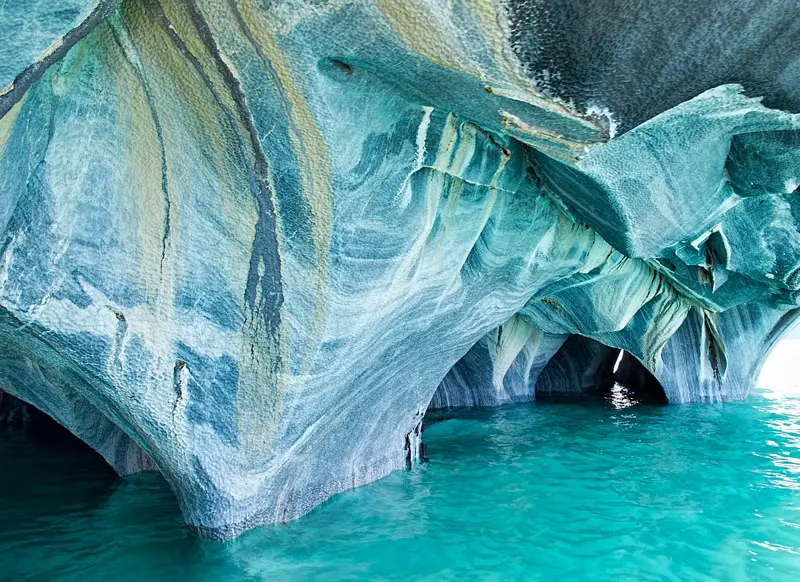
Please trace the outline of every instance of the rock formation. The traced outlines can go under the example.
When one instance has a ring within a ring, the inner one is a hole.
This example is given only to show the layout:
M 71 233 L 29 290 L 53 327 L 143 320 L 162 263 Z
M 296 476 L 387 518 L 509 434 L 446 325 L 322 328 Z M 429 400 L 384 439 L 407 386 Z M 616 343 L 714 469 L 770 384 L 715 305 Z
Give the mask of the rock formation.
M 73 0 L 65 3 L 25 0 L 3 7 L 0 36 L 0 185 L 0 388 L 58 420 L 124 474 L 156 466 L 173 487 L 187 522 L 208 537 L 228 538 L 261 523 L 295 519 L 337 492 L 383 477 L 418 456 L 421 420 L 428 406 L 491 405 L 610 383 L 620 349 L 649 370 L 671 402 L 730 400 L 745 397 L 768 350 L 797 315 L 800 280 L 800 115 L 800 20 L 795 2 L 722 1 L 677 3 L 466 0 L 439 1 Z

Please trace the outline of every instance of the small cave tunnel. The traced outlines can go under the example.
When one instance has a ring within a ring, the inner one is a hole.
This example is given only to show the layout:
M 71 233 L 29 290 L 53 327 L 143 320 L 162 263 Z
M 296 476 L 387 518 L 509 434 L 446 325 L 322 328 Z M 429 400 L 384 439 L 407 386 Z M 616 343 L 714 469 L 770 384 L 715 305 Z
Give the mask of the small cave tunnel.
M 3 466 L 5 475 L 14 477 L 15 481 L 37 479 L 37 474 L 46 472 L 50 475 L 63 470 L 66 476 L 79 468 L 90 471 L 104 481 L 112 482 L 117 479 L 117 473 L 95 450 L 51 417 L 30 404 L 0 389 L 0 462 Z M 9 479 L 0 479 L 1 482 Z
M 669 403 L 663 387 L 658 380 L 638 359 L 627 352 L 620 350 L 614 366 L 613 373 L 614 382 L 606 396 L 616 405 L 621 407 L 639 404 L 648 405 L 665 405 Z
M 563 340 L 559 347 L 549 354 L 538 344 L 538 350 L 533 355 L 523 350 L 505 372 L 502 386 L 498 386 L 494 368 L 495 356 L 485 353 L 488 347 L 479 343 L 457 362 L 440 385 L 429 406 L 425 422 L 444 416 L 451 416 L 454 410 L 490 408 L 498 405 L 530 401 L 545 402 L 573 402 L 577 400 L 597 401 L 598 398 L 629 406 L 637 404 L 668 404 L 664 389 L 652 373 L 631 354 L 588 337 L 575 334 Z
M 602 398 L 621 408 L 639 404 L 655 405 L 668 403 L 663 387 L 647 368 L 635 357 L 621 349 L 605 345 L 593 339 L 578 335 L 572 335 L 564 343 L 557 353 L 544 365 L 535 381 L 535 400 L 541 402 L 559 402 Z
M 55 420 L 35 407 L 16 397 L 0 390 L 0 464 L 3 468 L 0 474 L 0 530 L 10 535 L 31 530 L 29 524 L 33 524 L 57 537 L 62 529 L 103 507 L 118 489 L 120 481 L 117 474 L 101 455 Z
M 532 356 L 522 351 L 503 378 L 504 386 L 498 386 L 493 379 L 493 359 L 480 360 L 473 349 L 469 359 L 463 359 L 448 373 L 454 376 L 440 386 L 439 390 L 448 390 L 447 398 L 437 393 L 432 399 L 423 419 L 422 434 L 414 434 L 419 445 L 417 460 L 427 461 L 429 455 L 434 461 L 440 452 L 426 448 L 424 430 L 443 421 L 456 420 L 474 420 L 491 423 L 507 413 L 499 409 L 509 405 L 532 405 L 546 415 L 550 413 L 544 407 L 566 404 L 579 407 L 620 410 L 636 406 L 660 406 L 668 404 L 666 393 L 658 379 L 633 355 L 619 348 L 608 346 L 596 340 L 575 334 L 569 336 L 551 356 L 540 357 L 543 353 L 540 349 Z M 503 389 L 509 397 L 506 401 L 491 405 L 468 403 L 492 401 L 484 395 L 488 391 L 500 394 Z M 557 414 L 583 414 L 580 410 L 558 412 Z M 454 391 L 464 390 L 469 397 L 464 398 Z M 527 399 L 512 399 L 521 394 L 527 395 Z M 442 405 L 457 401 L 457 406 Z M 537 343 L 538 348 L 545 344 Z
M 489 417 L 498 405 L 531 402 L 542 404 L 575 403 L 583 402 L 589 405 L 610 404 L 616 408 L 626 408 L 637 405 L 664 405 L 669 403 L 665 392 L 658 379 L 634 356 L 618 348 L 605 345 L 593 339 L 575 334 L 568 337 L 551 357 L 526 359 L 523 350 L 505 374 L 502 387 L 498 387 L 493 376 L 493 358 L 480 358 L 482 351 L 473 349 L 455 365 L 433 397 L 424 417 L 424 427 L 447 419 L 467 417 L 474 418 Z M 489 396 L 505 396 L 506 400 L 494 401 Z

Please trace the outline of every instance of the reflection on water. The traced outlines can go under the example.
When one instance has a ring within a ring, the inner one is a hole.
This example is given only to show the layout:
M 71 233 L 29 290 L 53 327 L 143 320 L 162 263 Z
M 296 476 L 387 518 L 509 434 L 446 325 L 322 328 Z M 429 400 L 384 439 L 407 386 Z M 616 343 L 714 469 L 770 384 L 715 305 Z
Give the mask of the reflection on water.
M 625 409 L 634 406 L 638 403 L 634 396 L 630 394 L 626 388 L 617 383 L 615 383 L 610 392 L 609 399 L 613 406 L 618 409 Z
M 800 569 L 800 454 L 800 398 L 772 388 L 743 403 L 673 406 L 630 406 L 621 393 L 619 401 L 524 405 L 466 412 L 428 425 L 425 434 L 430 462 L 338 496 L 302 519 L 286 525 L 258 528 L 227 544 L 197 540 L 185 529 L 169 488 L 157 474 L 144 474 L 122 481 L 111 478 L 99 459 L 73 447 L 0 439 L 0 579 L 123 580 L 264 580 L 499 579 L 797 580 Z

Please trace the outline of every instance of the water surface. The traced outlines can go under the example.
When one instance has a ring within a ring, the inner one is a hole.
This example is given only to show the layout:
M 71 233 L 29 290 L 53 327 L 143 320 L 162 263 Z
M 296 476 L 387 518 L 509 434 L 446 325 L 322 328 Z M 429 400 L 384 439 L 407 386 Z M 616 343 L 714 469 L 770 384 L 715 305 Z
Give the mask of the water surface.
M 169 487 L 154 473 L 118 481 L 98 457 L 65 438 L 54 443 L 32 438 L 0 438 L 0 580 L 446 580 L 450 579 L 521 580 L 589 579 L 594 580 L 799 580 L 800 571 L 800 398 L 761 393 L 747 402 L 720 405 L 638 406 L 624 408 L 626 401 L 522 405 L 452 414 L 428 426 L 424 434 L 430 461 L 370 485 L 341 494 L 297 522 L 252 530 L 229 544 L 197 540 L 183 524 Z

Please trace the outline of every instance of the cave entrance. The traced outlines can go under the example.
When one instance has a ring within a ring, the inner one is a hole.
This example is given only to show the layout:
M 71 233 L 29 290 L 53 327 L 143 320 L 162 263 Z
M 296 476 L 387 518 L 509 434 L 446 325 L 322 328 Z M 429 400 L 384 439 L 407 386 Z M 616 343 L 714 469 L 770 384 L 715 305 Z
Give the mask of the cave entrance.
M 577 398 L 602 399 L 619 408 L 642 404 L 652 405 L 667 404 L 668 400 L 661 384 L 636 358 L 629 353 L 584 336 L 572 335 L 566 340 L 561 348 L 547 363 L 538 375 L 535 388 L 537 401 L 548 402 L 558 402 Z
M 796 323 L 781 336 L 769 352 L 763 362 L 757 378 L 755 389 L 763 394 L 772 397 L 790 396 L 800 394 L 800 323 Z
M 52 418 L 26 402 L 0 390 L 0 464 L 4 468 L 0 473 L 0 531 L 6 532 L 6 539 L 15 532 L 24 531 L 26 523 L 36 523 L 38 527 L 53 527 L 55 531 L 101 507 L 117 489 L 119 481 L 116 473 L 100 454 Z
M 29 478 L 35 479 L 34 473 L 46 471 L 51 474 L 63 467 L 66 473 L 73 474 L 77 467 L 91 471 L 112 481 L 116 480 L 117 475 L 113 468 L 91 447 L 51 417 L 30 404 L 0 389 L 0 462 L 4 468 L 4 474 L 16 481 Z
M 541 403 L 571 403 L 582 401 L 589 405 L 612 405 L 616 408 L 626 408 L 636 405 L 663 405 L 669 402 L 662 386 L 652 373 L 634 356 L 618 348 L 606 345 L 592 338 L 574 334 L 557 342 L 554 347 L 540 338 L 535 344 L 536 349 L 533 354 L 523 349 L 512 364 L 506 369 L 500 385 L 493 366 L 498 356 L 485 353 L 492 349 L 492 345 L 479 342 L 454 366 L 442 382 L 433 397 L 426 412 L 424 422 L 426 426 L 442 420 L 466 416 L 479 417 L 499 405 L 535 401 Z
M 616 408 L 626 408 L 637 404 L 658 405 L 664 405 L 669 403 L 665 392 L 661 384 L 651 372 L 636 358 L 624 350 L 620 350 L 613 369 L 614 383 L 605 395 Z
M 489 429 L 453 423 L 451 434 L 441 426 L 433 436 L 437 439 L 430 450 L 432 458 L 440 457 L 442 446 L 457 442 L 456 434 L 464 430 L 463 440 L 453 446 L 462 447 L 469 438 L 477 443 L 494 429 L 515 431 L 521 417 L 541 426 L 561 422 L 571 422 L 568 418 L 607 418 L 617 410 L 637 406 L 657 406 L 667 404 L 668 400 L 660 382 L 635 356 L 617 347 L 609 346 L 591 338 L 575 334 L 563 339 L 559 347 L 551 351 L 544 351 L 548 347 L 540 338 L 531 354 L 522 350 L 502 378 L 503 384 L 499 385 L 494 365 L 498 358 L 481 357 L 488 348 L 483 344 L 456 363 L 449 373 L 449 381 L 443 381 L 438 390 L 447 394 L 434 394 L 423 420 L 423 430 L 449 420 L 478 421 Z M 504 405 L 536 402 L 533 407 L 518 407 L 511 409 Z M 504 418 L 518 419 L 506 427 L 502 424 Z M 496 395 L 512 396 L 498 403 Z M 526 395 L 527 399 L 513 400 L 516 395 Z M 559 405 L 568 405 L 569 409 L 554 410 Z M 487 394 L 495 395 L 495 400 L 490 399 Z

